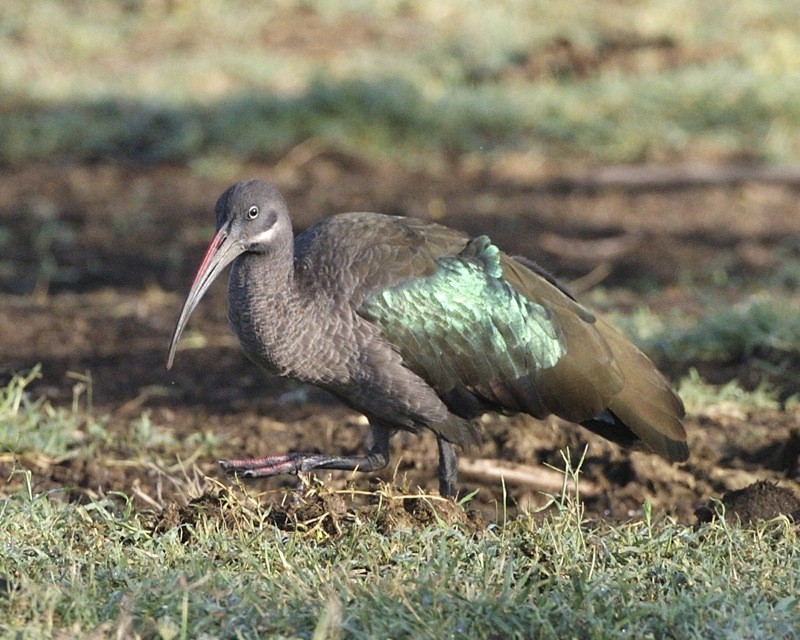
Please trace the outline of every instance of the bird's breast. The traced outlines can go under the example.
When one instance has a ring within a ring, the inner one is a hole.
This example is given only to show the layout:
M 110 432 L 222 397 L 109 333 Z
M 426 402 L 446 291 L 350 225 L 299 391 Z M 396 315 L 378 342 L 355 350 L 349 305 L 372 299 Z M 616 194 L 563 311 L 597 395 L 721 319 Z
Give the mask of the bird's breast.
M 261 288 L 243 288 L 232 286 L 229 290 L 229 322 L 246 356 L 268 372 L 326 387 L 336 387 L 347 383 L 351 375 L 352 365 L 358 358 L 358 332 L 354 325 L 350 308 L 332 299 L 312 299 L 289 292 L 276 292 Z

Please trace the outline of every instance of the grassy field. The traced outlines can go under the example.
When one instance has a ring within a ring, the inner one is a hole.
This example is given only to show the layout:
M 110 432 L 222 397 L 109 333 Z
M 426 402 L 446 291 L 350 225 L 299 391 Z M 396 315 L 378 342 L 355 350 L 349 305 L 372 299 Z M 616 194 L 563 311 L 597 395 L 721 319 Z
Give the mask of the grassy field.
M 731 527 L 721 521 L 695 529 L 665 521 L 645 521 L 614 527 L 581 523 L 581 511 L 570 499 L 563 502 L 558 514 L 539 521 L 526 518 L 477 532 L 442 522 L 386 534 L 376 528 L 375 521 L 350 512 L 333 536 L 313 524 L 286 533 L 268 522 L 268 513 L 241 499 L 223 498 L 216 519 L 199 510 L 196 521 L 165 532 L 155 532 L 149 515 L 126 508 L 124 495 L 80 506 L 63 504 L 49 496 L 18 494 L 6 500 L 0 513 L 2 532 L 0 628 L 4 637 L 321 638 L 791 638 L 800 624 L 799 567 L 797 528 L 784 519 L 749 528 Z M 383 496 L 386 508 L 399 497 Z
M 797 527 L 785 517 L 744 527 L 720 519 L 695 528 L 653 514 L 646 503 L 641 519 L 618 525 L 585 520 L 579 497 L 579 471 L 566 466 L 563 489 L 552 497 L 549 513 L 507 519 L 500 503 L 494 525 L 469 512 L 469 500 L 455 506 L 437 497 L 382 488 L 370 494 L 352 490 L 336 492 L 314 482 L 289 509 L 265 507 L 261 496 L 222 484 L 186 469 L 163 474 L 180 484 L 180 504 L 148 495 L 152 508 L 135 508 L 129 496 L 115 491 L 81 504 L 62 500 L 60 490 L 41 492 L 31 482 L 31 472 L 18 466 L 19 490 L 3 499 L 0 509 L 0 630 L 3 637 L 292 638 L 622 638 L 790 638 L 800 626 L 800 550 Z M 0 426 L 6 444 L 14 432 L 28 456 L 69 455 L 58 436 L 75 438 L 101 458 L 113 447 L 103 429 L 104 417 L 92 418 L 78 395 L 74 407 L 60 409 L 25 397 L 26 379 L 18 377 L 0 395 Z M 128 449 L 128 463 L 165 469 L 156 451 L 166 441 L 140 422 L 131 424 L 129 441 L 115 444 Z M 187 450 L 186 443 L 166 442 L 173 453 Z
M 614 164 L 800 163 L 800 4 L 793 0 L 673 0 L 545 2 L 333 1 L 44 0 L 0 3 L 0 475 L 0 637 L 6 638 L 678 638 L 792 638 L 800 635 L 800 540 L 791 499 L 768 518 L 740 524 L 719 499 L 730 491 L 766 478 L 798 494 L 800 472 L 800 230 L 796 185 L 757 183 L 645 189 L 547 187 L 548 180 Z M 544 265 L 572 278 L 582 301 L 603 313 L 653 357 L 685 399 L 692 460 L 682 467 L 619 450 L 558 424 L 499 418 L 486 421 L 487 439 L 471 456 L 549 473 L 550 487 L 507 485 L 462 475 L 464 494 L 457 505 L 417 488 L 435 486 L 435 461 L 423 439 L 396 446 L 394 468 L 378 479 L 306 478 L 302 495 L 284 483 L 247 485 L 222 477 L 213 461 L 264 446 L 353 451 L 361 447 L 359 418 L 305 388 L 257 376 L 226 331 L 224 301 L 212 291 L 196 313 L 173 373 L 163 372 L 167 340 L 184 290 L 211 230 L 214 196 L 246 173 L 274 179 L 304 226 L 333 211 L 371 209 L 432 217 L 495 238 L 513 253 L 539 252 Z M 693 514 L 702 503 L 719 516 L 709 522 Z M 573 468 L 564 450 L 586 456 Z
M 600 162 L 742 159 L 795 162 L 800 152 L 800 44 L 800 8 L 790 0 L 747 2 L 700 1 L 611 3 L 582 0 L 566 10 L 549 2 L 444 3 L 422 0 L 379 3 L 357 2 L 199 2 L 45 2 L 8 4 L 0 10 L 1 67 L 0 161 L 9 164 L 60 157 L 75 160 L 125 158 L 135 161 L 227 162 L 273 157 L 310 138 L 333 147 L 420 165 L 443 153 L 506 154 L 513 151 L 556 170 Z

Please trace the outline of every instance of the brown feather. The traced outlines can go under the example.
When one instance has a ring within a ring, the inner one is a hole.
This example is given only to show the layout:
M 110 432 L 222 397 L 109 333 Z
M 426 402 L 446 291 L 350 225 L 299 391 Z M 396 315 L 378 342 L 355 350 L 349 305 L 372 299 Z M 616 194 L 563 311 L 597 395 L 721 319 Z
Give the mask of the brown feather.
M 681 420 L 685 415 L 685 408 L 680 398 L 672 389 L 669 384 L 648 358 L 631 343 L 603 321 L 598 319 L 598 329 L 612 349 L 625 377 L 625 383 L 621 391 L 610 399 L 608 407 L 624 424 L 655 452 L 673 461 L 685 461 L 688 457 L 687 436 Z
M 504 277 L 521 293 L 550 309 L 565 335 L 568 352 L 554 368 L 542 371 L 535 384 L 549 411 L 572 422 L 586 422 L 606 409 L 611 411 L 627 429 L 653 451 L 673 461 L 687 460 L 686 433 L 680 420 L 685 414 L 683 403 L 651 361 L 629 341 L 602 320 L 595 317 L 550 280 L 517 261 L 503 256 Z M 618 441 L 626 440 L 616 424 L 607 434 L 610 439 Z M 602 429 L 592 428 L 603 435 Z
M 597 329 L 595 316 L 547 280 L 504 254 L 501 258 L 504 279 L 521 294 L 546 308 L 552 314 L 554 323 L 560 328 L 567 351 L 553 368 L 534 371 L 534 384 L 548 411 L 575 423 L 590 418 L 607 408 L 609 399 L 623 388 L 624 377 L 607 342 Z

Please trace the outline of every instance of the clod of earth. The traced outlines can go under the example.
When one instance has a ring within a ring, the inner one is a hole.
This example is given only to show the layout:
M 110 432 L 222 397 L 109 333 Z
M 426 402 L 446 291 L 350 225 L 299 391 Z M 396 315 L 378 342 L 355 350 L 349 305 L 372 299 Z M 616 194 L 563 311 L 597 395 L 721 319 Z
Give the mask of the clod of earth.
M 783 516 L 791 517 L 795 522 L 800 521 L 800 499 L 790 490 L 771 482 L 762 480 L 751 484 L 741 489 L 726 492 L 720 501 L 724 507 L 724 517 L 727 522 L 749 525 Z M 716 513 L 713 504 L 710 503 L 699 508 L 695 513 L 699 523 L 712 522 Z
M 476 533 L 486 530 L 487 522 L 477 511 L 465 508 L 455 501 L 422 494 L 398 493 L 387 485 L 380 485 L 374 493 L 366 494 L 346 490 L 336 491 L 314 480 L 304 491 L 293 494 L 279 504 L 271 505 L 265 509 L 263 504 L 246 504 L 248 498 L 231 491 L 206 492 L 181 507 L 174 501 L 168 502 L 152 521 L 152 532 L 159 534 L 178 528 L 181 542 L 186 543 L 191 540 L 200 522 L 204 520 L 228 529 L 232 529 L 246 525 L 259 529 L 267 524 L 283 531 L 311 535 L 320 540 L 330 540 L 338 537 L 359 521 L 374 521 L 377 531 L 388 537 L 399 531 L 419 531 L 435 523 L 458 526 L 468 533 Z
M 688 458 L 683 404 L 657 369 L 635 346 L 577 302 L 569 292 L 532 261 L 503 254 L 486 235 L 470 238 L 462 232 L 421 220 L 370 213 L 350 213 L 329 217 L 295 238 L 286 204 L 275 188 L 256 179 L 236 184 L 222 194 L 216 205 L 216 233 L 200 265 L 172 337 L 167 367 L 172 367 L 177 343 L 192 311 L 220 272 L 232 262 L 229 284 L 229 320 L 246 355 L 264 370 L 320 386 L 369 418 L 371 444 L 365 456 L 340 456 L 294 453 L 219 462 L 228 471 L 252 478 L 320 469 L 374 471 L 389 464 L 389 439 L 399 430 L 432 430 L 438 438 L 440 494 L 455 495 L 457 466 L 454 444 L 465 447 L 478 442 L 481 434 L 475 418 L 488 411 L 523 412 L 540 419 L 554 413 L 621 445 L 648 449 L 676 462 Z

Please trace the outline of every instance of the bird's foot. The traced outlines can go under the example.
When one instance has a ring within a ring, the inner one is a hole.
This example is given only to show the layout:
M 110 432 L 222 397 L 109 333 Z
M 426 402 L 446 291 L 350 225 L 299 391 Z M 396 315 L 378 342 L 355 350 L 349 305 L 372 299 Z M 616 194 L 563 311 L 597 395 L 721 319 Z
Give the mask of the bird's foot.
M 254 458 L 231 459 L 218 461 L 219 466 L 228 473 L 251 478 L 266 477 L 283 474 L 294 474 L 308 470 L 305 467 L 316 458 L 322 457 L 315 454 L 290 453 L 281 455 L 276 455 Z
M 297 474 L 318 469 L 355 470 L 363 472 L 376 471 L 386 466 L 389 461 L 388 439 L 392 432 L 379 432 L 383 437 L 377 438 L 369 451 L 364 456 L 332 456 L 310 453 L 292 453 L 254 458 L 219 460 L 218 464 L 228 473 L 247 478 L 257 478 L 285 474 Z M 457 458 L 453 444 L 440 437 L 438 441 L 439 453 L 439 462 L 438 473 L 440 494 L 445 497 L 456 497 Z
M 284 474 L 295 474 L 316 469 L 356 470 L 364 472 L 374 471 L 385 467 L 389 460 L 388 453 L 376 451 L 371 451 L 363 456 L 328 456 L 319 454 L 303 453 L 292 453 L 255 458 L 221 460 L 217 463 L 228 473 L 250 478 L 267 477 Z

